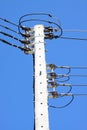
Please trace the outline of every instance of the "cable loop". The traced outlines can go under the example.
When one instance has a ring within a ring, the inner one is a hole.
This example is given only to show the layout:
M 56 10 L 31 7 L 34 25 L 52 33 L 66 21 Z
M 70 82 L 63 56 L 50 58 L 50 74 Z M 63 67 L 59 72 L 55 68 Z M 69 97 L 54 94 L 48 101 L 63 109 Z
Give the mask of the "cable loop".
M 22 35 L 21 28 L 23 28 L 23 25 L 22 24 L 27 22 L 34 21 L 38 21 L 47 23 L 55 25 L 57 28 L 57 30 L 60 30 L 60 34 L 58 36 L 54 36 L 54 38 L 58 38 L 61 37 L 61 36 L 63 32 L 61 27 L 60 24 L 57 23 L 58 21 L 56 18 L 49 14 L 45 13 L 30 13 L 32 14 L 27 14 L 22 16 L 21 18 L 20 16 L 18 29 L 20 34 Z M 53 20 L 52 21 L 48 21 L 43 19 L 38 19 L 40 18 L 35 19 L 31 18 L 33 19 L 29 18 L 31 19 L 25 17 L 30 16 L 35 16 L 33 15 L 40 16 L 38 15 L 42 16 L 45 15 L 43 16 L 48 16 L 49 17 Z M 53 21 L 55 18 L 56 22 Z M 26 18 L 26 20 L 22 20 L 25 18 Z M 29 28 L 30 28 L 30 27 L 29 26 Z
M 59 106 L 49 105 L 49 107 L 54 108 L 64 108 L 68 106 L 72 103 L 74 99 L 74 95 L 70 96 L 72 97 L 70 101 L 66 104 L 62 106 Z M 60 95 L 60 97 L 61 97 L 61 96 Z M 62 97 L 63 97 L 63 96 L 62 95 Z

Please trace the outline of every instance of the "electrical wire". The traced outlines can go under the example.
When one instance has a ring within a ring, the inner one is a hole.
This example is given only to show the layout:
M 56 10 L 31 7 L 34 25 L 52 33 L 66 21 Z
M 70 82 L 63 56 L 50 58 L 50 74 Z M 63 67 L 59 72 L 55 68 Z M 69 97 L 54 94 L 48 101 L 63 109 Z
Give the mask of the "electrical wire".
M 19 49 L 23 51 L 27 51 L 25 50 L 29 49 L 31 48 L 24 48 L 20 46 L 18 46 L 9 42 L 5 40 L 0 38 L 0 41 L 11 46 Z
M 49 105 L 49 107 L 54 108 L 64 108 L 68 106 L 72 103 L 74 99 L 74 95 L 70 96 L 72 97 L 70 101 L 66 104 L 62 106 L 59 106 Z
M 69 89 L 66 93 L 67 94 L 71 92 L 72 90 L 72 86 L 66 86 L 70 88 Z M 60 87 L 61 87 L 61 86 L 60 85 Z M 65 86 L 64 85 L 64 87 L 65 87 Z M 61 95 L 61 97 L 62 97 L 62 96 Z
M 25 20 L 20 22 L 18 28 L 20 34 L 22 34 L 20 30 L 20 28 L 23 26 L 21 24 L 25 22 L 34 21 L 39 21 L 46 22 L 47 23 L 56 25 L 58 28 L 59 31 L 60 29 L 60 35 L 59 33 L 58 38 L 61 37 L 62 33 L 63 33 L 62 29 L 57 23 L 50 21 L 39 19 L 28 19 L 30 20 Z
M 59 106 L 49 105 L 49 107 L 56 108 L 64 108 L 70 105 L 74 99 L 74 96 L 87 96 L 87 94 L 78 94 L 66 93 L 62 93 L 58 95 L 61 97 L 67 96 L 71 96 L 72 98 L 69 103 L 65 104 L 67 105 Z
M 31 14 L 27 14 L 20 17 L 19 22 L 20 23 L 23 18 L 27 16 L 38 15 L 42 15 L 46 16 L 47 14 L 47 16 L 52 18 L 56 20 L 58 22 L 59 22 L 60 27 L 61 25 L 60 20 L 52 15 L 47 13 L 29 13 Z
M 87 66 L 72 66 L 69 68 L 76 69 L 87 69 Z
M 56 87 L 59 86 L 73 86 L 71 87 L 76 86 L 87 86 L 87 84 L 61 84 L 63 83 L 59 84 L 61 83 L 52 82 L 48 82 L 48 84 L 51 84 L 51 86 L 55 85 Z
M 58 85 L 56 82 L 48 82 L 48 88 L 55 88 L 58 87 L 56 86 L 61 87 L 59 83 Z M 69 87 L 69 90 L 65 93 L 70 93 L 72 89 L 72 86 L 66 86 L 62 85 L 65 87 Z M 50 87 L 49 85 L 50 83 Z
M 20 33 L 12 29 L 7 26 L 4 26 L 0 24 L 0 27 L 2 27 L 13 32 L 17 34 L 18 34 Z
M 87 86 L 87 84 L 55 84 L 58 86 L 73 86 L 71 87 L 76 86 Z
M 87 69 L 87 66 L 56 66 L 56 68 L 60 68 L 63 69 L 61 68 L 72 69 L 70 68 L 75 69 Z
M 58 68 L 59 69 L 65 69 L 69 71 L 65 74 L 69 74 L 71 71 L 71 67 L 67 66 L 57 66 L 54 64 L 47 64 L 47 70 L 50 70 L 48 69 L 53 70 L 54 70 Z
M 49 71 L 49 68 L 52 70 L 57 69 L 57 68 L 60 69 L 68 69 L 68 72 L 65 74 L 69 74 L 71 71 L 71 69 L 87 69 L 87 66 L 58 66 L 54 64 L 47 64 L 47 67 L 50 67 L 48 68 L 47 68 Z
M 14 26 L 18 27 L 18 25 L 6 19 L 0 18 L 0 20 L 1 20 L 10 24 Z
M 0 34 L 2 34 L 6 36 L 11 38 L 20 42 L 22 42 L 22 40 L 21 40 L 16 37 L 4 32 L 0 30 Z
M 62 93 L 58 95 L 61 96 L 87 96 L 87 94 L 78 94 L 66 93 Z
M 87 84 L 72 84 L 69 86 L 87 86 Z
M 57 79 L 57 82 L 66 82 L 70 80 L 70 77 L 68 76 L 67 75 L 66 79 L 58 80 L 64 77 L 55 78 Z
M 63 32 L 87 32 L 87 30 L 75 29 L 63 29 Z
M 72 40 L 82 40 L 87 41 L 87 38 L 82 38 L 70 37 L 60 37 L 61 39 Z
M 66 74 L 57 74 L 57 77 L 61 78 L 66 77 L 78 76 L 81 77 L 87 77 L 87 75 L 77 74 L 70 75 Z

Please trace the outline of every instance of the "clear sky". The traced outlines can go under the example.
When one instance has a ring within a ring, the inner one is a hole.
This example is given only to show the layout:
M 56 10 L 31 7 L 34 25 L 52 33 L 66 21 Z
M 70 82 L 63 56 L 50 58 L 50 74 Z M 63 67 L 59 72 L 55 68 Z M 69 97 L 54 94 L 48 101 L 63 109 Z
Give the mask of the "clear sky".
M 0 130 L 33 130 L 34 119 L 33 112 L 34 112 L 33 105 L 33 66 L 32 55 L 25 55 L 24 53 L 17 49 L 4 44 L 0 41 Z M 87 1 L 85 0 L 65 0 L 67 1 L 59 0 L 43 0 L 45 1 L 37 0 L 38 1 L 33 0 L 29 1 L 30 0 L 1 0 L 0 5 L 0 17 L 3 18 L 7 19 L 17 24 L 18 24 L 18 21 L 21 16 L 29 13 L 38 12 L 42 12 L 49 13 L 60 19 L 62 28 L 63 30 L 70 29 L 75 29 L 86 30 L 87 28 Z M 87 66 L 87 41 L 67 40 L 62 39 L 58 39 L 56 40 L 47 40 L 46 43 L 47 41 L 46 49 L 48 50 L 46 59 L 47 63 L 53 63 L 57 65 L 72 66 Z M 87 96 L 78 96 L 80 97 L 75 97 L 74 101 L 68 107 L 61 109 L 57 109 L 49 108 L 50 122 L 50 130 L 87 130 Z M 63 36 L 72 37 L 87 38 L 87 32 L 65 32 L 64 31 Z M 87 78 L 85 77 L 73 77 L 66 83 L 77 84 L 87 84 Z M 87 88 L 83 86 L 81 87 L 76 87 L 76 86 L 72 88 L 72 93 L 87 93 Z M 70 74 L 87 74 L 87 70 L 77 70 L 72 69 Z M 67 103 L 67 99 L 63 99 L 60 103 L 59 99 L 55 100 L 55 98 L 53 102 L 57 105 L 59 105 L 58 103 L 62 104 Z M 65 92 L 63 88 L 63 91 L 60 87 L 56 89 L 60 92 Z M 6 36 L 0 35 L 0 38 L 4 38 L 4 39 L 8 40 Z M 0 21 L 0 24 L 5 24 L 4 22 Z M 16 26 L 13 29 L 17 30 Z M 13 42 L 12 38 L 11 40 L 11 44 Z M 9 25 L 9 27 L 13 27 L 11 26 Z M 17 40 L 15 43 L 17 44 Z M 2 29 L 1 27 L 0 30 Z

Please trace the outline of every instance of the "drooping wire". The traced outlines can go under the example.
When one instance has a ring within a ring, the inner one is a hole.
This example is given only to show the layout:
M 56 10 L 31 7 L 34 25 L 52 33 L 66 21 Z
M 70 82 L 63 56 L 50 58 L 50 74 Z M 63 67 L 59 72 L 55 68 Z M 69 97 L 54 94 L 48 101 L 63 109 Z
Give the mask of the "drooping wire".
M 66 74 L 69 74 L 71 72 L 71 68 L 68 66 L 58 66 L 54 64 L 47 64 L 47 70 L 54 70 L 58 68 L 59 69 L 64 69 L 68 70 Z
M 51 82 L 48 82 L 48 88 L 56 88 L 57 86 L 60 87 L 63 86 L 63 87 L 69 87 L 69 90 L 66 93 L 70 93 L 72 89 L 72 86 L 71 85 L 68 85 L 68 86 L 64 84 L 62 84 L 62 85 L 58 83 L 56 83 L 55 81 L 53 82 L 51 81 Z M 49 86 L 50 84 L 51 86 Z M 57 80 L 56 80 L 57 81 Z
M 71 92 L 72 90 L 72 86 L 65 86 L 70 88 L 69 89 L 66 93 L 67 94 Z M 61 97 L 62 97 L 62 96 L 61 95 Z
M 69 74 L 71 71 L 71 69 L 87 69 L 87 66 L 58 66 L 54 64 L 47 64 L 47 69 L 49 70 L 53 69 L 54 70 L 58 68 L 59 69 L 68 69 L 69 71 L 65 74 Z
M 57 78 L 57 82 L 66 82 L 70 80 L 70 77 L 68 76 L 65 78 L 67 79 L 63 79 L 61 78 L 64 78 L 64 76 L 62 77 L 57 77 L 56 80 Z M 63 80 L 59 80 L 61 79 L 62 79 Z
M 74 96 L 87 96 L 87 94 L 78 94 L 66 93 L 62 93 L 58 95 L 61 97 L 67 96 L 71 96 L 72 98 L 69 103 L 65 104 L 67 105 L 59 106 L 49 105 L 49 107 L 56 108 L 64 108 L 70 105 L 74 99 Z
M 66 104 L 62 106 L 59 106 L 49 105 L 49 107 L 54 108 L 64 108 L 68 106 L 72 103 L 74 99 L 74 95 L 70 96 L 72 97 L 70 101 Z M 63 95 L 62 97 L 64 97 Z
M 28 14 L 21 16 L 19 20 L 19 25 L 21 21 L 24 17 L 28 16 L 37 15 L 42 15 L 46 16 L 47 14 L 47 16 L 52 18 L 56 20 L 58 22 L 59 22 L 60 27 L 61 25 L 60 20 L 52 15 L 47 13 L 32 13 Z
M 18 29 L 20 34 L 22 34 L 20 30 L 20 28 L 23 26 L 21 24 L 25 22 L 34 21 L 39 21 L 46 22 L 47 23 L 56 25 L 59 29 L 60 31 L 60 35 L 59 33 L 58 38 L 61 37 L 62 33 L 63 33 L 62 29 L 57 23 L 50 21 L 39 19 L 28 19 L 30 20 L 26 20 L 19 22 L 19 24 Z
M 18 29 L 20 34 L 22 35 L 22 33 L 20 29 L 24 29 L 22 28 L 25 26 L 21 25 L 25 22 L 32 21 L 36 21 L 47 22 L 47 23 L 56 25 L 58 28 L 57 27 L 56 31 L 59 30 L 60 30 L 60 34 L 58 36 L 54 36 L 51 38 L 59 38 L 62 34 L 63 33 L 62 30 L 61 25 L 59 20 L 50 14 L 46 13 L 30 13 L 32 14 L 27 14 L 20 17 L 19 22 L 19 24 Z M 46 16 L 46 15 L 51 18 L 56 20 L 56 22 L 49 21 L 41 19 L 29 19 L 28 17 L 28 19 L 25 17 L 29 16 L 33 16 L 31 15 L 38 15 L 36 16 L 40 15 L 44 16 L 42 15 Z M 25 18 L 28 20 L 23 20 L 23 18 Z M 25 27 L 25 29 L 28 28 L 28 27 Z M 30 29 L 31 28 L 29 28 L 29 29 Z

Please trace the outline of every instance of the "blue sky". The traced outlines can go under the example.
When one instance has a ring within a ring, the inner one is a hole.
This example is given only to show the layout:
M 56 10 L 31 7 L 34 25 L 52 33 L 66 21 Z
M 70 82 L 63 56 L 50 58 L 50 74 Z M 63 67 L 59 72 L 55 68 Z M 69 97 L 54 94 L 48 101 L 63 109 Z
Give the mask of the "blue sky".
M 4 44 L 0 41 L 0 130 L 33 130 L 33 111 L 34 113 L 33 104 L 33 65 L 32 56 L 30 55 L 26 55 L 22 52 L 19 50 Z M 23 1 L 25 0 L 4 0 L 0 2 L 0 17 L 7 19 L 17 24 L 20 17 L 25 14 L 29 13 L 38 12 L 42 12 L 49 13 L 60 19 L 62 28 L 63 30 L 68 29 L 77 29 L 86 30 L 87 28 L 87 1 L 85 0 L 68 0 L 64 1 L 60 0 L 61 1 L 54 0 L 56 1 L 50 0 L 46 1 L 36 0 L 38 1 L 33 0 L 29 1 L 30 0 Z M 49 40 L 45 41 L 47 42 L 46 48 L 48 51 L 46 55 L 46 59 L 47 63 L 53 63 L 57 65 L 72 66 L 87 66 L 87 62 L 86 58 L 87 54 L 87 41 L 68 40 L 58 39 L 56 40 Z M 81 97 L 75 97 L 74 101 L 67 107 L 63 109 L 57 109 L 49 108 L 50 126 L 50 130 L 75 130 L 77 129 L 82 130 L 87 130 L 87 97 L 83 97 L 79 96 Z M 87 38 L 87 33 L 81 32 L 65 32 L 64 31 L 63 36 L 86 38 Z M 67 83 L 76 84 L 87 84 L 87 82 L 86 78 L 76 77 L 69 79 L 71 80 Z M 73 93 L 87 93 L 87 88 L 82 86 L 83 87 L 73 87 L 72 92 Z M 71 74 L 87 74 L 87 70 L 73 70 L 72 69 Z M 54 98 L 54 103 L 57 104 L 59 99 L 55 100 Z M 0 37 L 6 39 L 5 35 L 4 38 L 1 34 Z M 61 92 L 60 88 L 56 89 Z M 61 102 L 65 103 L 65 99 Z M 14 29 L 16 29 L 17 30 L 18 29 L 14 27 Z

